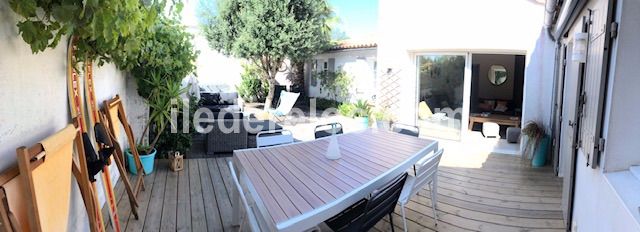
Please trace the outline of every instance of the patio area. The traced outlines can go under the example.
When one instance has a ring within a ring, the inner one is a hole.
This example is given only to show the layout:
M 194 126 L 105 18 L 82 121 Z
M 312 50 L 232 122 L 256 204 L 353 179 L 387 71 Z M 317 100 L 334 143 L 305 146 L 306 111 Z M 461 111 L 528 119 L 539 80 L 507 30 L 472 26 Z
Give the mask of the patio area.
M 561 179 L 553 175 L 549 167 L 533 169 L 521 161 L 519 157 L 492 153 L 473 160 L 458 152 L 445 152 L 439 171 L 438 203 L 439 223 L 435 225 L 431 209 L 428 190 L 424 190 L 412 198 L 407 209 L 408 231 L 565 231 L 560 203 L 561 195 Z M 232 206 L 230 197 L 232 185 L 229 169 L 226 164 L 230 157 L 185 160 L 185 170 L 178 172 L 169 171 L 167 160 L 157 160 L 154 173 L 145 177 L 146 190 L 140 194 L 140 217 L 137 221 L 130 212 L 129 205 L 122 183 L 118 182 L 115 189 L 122 228 L 126 231 L 238 231 L 237 227 L 231 227 Z M 395 231 L 402 231 L 402 220 L 397 206 L 394 216 Z M 375 226 L 374 231 L 389 231 L 389 223 L 386 218 Z M 105 207 L 102 215 L 108 215 Z

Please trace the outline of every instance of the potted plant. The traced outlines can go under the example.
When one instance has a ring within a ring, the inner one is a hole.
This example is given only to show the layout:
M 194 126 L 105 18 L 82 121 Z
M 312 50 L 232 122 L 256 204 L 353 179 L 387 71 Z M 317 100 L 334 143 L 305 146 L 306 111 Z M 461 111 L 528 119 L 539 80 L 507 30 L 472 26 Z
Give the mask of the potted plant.
M 359 100 L 352 106 L 354 107 L 353 116 L 356 121 L 361 124 L 363 128 L 368 128 L 369 126 L 369 117 L 371 114 L 371 108 L 372 108 L 368 101 L 364 100 Z
M 352 118 L 355 110 L 355 106 L 353 104 L 347 103 L 343 103 L 338 106 L 337 110 L 340 115 L 347 117 Z
M 182 24 L 178 16 L 180 12 L 170 12 L 169 15 L 161 15 L 151 29 L 141 46 L 141 52 L 138 56 L 136 65 L 130 71 L 136 81 L 138 94 L 145 100 L 149 107 L 149 119 L 142 133 L 137 142 L 140 155 L 146 173 L 151 173 L 158 148 L 162 147 L 161 154 L 165 154 L 169 151 L 184 151 L 178 144 L 190 144 L 190 135 L 180 136 L 164 133 L 170 123 L 176 123 L 171 121 L 171 109 L 174 107 L 180 110 L 183 103 L 181 96 L 187 91 L 188 87 L 182 87 L 181 83 L 183 79 L 195 71 L 195 63 L 198 53 L 191 42 L 193 37 Z M 130 171 L 135 174 L 134 167 L 133 162 L 128 162 Z M 150 136 L 149 143 L 145 143 L 144 138 L 148 132 Z M 175 141 L 179 137 L 184 137 L 187 141 Z M 181 142 L 179 143 L 167 143 L 166 141 Z
M 137 143 L 137 148 L 146 174 L 153 172 L 154 161 L 157 151 L 155 147 L 160 137 L 166 129 L 168 124 L 172 123 L 170 113 L 172 107 L 181 108 L 182 101 L 180 99 L 181 95 L 187 91 L 188 87 L 181 87 L 180 83 L 174 82 L 167 82 L 166 79 L 155 73 L 150 80 L 146 80 L 151 90 L 149 95 L 145 100 L 149 106 L 150 114 L 149 119 Z M 131 152 L 127 148 L 126 153 L 130 172 L 136 175 L 136 169 Z M 153 125 L 154 131 L 154 137 L 149 144 L 143 143 L 143 138 Z
M 376 122 L 377 128 L 382 129 L 389 129 L 391 125 L 393 116 L 388 112 L 386 108 L 384 108 L 377 111 L 373 113 Z

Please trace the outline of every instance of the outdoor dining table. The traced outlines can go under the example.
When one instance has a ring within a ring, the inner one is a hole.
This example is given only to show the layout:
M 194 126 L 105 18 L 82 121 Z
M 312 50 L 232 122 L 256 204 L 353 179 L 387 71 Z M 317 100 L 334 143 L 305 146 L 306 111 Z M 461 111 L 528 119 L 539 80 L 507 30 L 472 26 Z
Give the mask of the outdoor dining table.
M 394 177 L 408 170 L 419 160 L 438 149 L 438 141 L 419 138 L 383 130 L 369 129 L 356 132 L 336 135 L 342 157 L 335 160 L 326 159 L 325 155 L 331 136 L 315 140 L 271 147 L 239 150 L 234 151 L 233 162 L 245 192 L 257 208 L 259 220 L 268 231 L 302 231 L 312 228 L 342 211 L 351 205 L 368 196 L 373 191 L 383 185 Z M 238 226 L 240 215 L 239 191 L 233 190 L 233 224 Z

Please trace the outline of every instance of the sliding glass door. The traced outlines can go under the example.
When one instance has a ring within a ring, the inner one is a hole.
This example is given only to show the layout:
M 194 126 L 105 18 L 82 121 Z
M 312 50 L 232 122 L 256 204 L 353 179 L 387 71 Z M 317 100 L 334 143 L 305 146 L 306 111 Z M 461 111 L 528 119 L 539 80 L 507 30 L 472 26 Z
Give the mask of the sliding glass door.
M 455 140 L 460 140 L 463 128 L 466 129 L 465 123 L 468 119 L 468 91 L 470 84 L 465 81 L 465 76 L 470 75 L 469 64 L 469 56 L 467 53 L 455 54 L 442 54 L 432 53 L 430 54 L 421 54 L 416 56 L 417 84 L 417 125 L 420 129 L 421 135 L 425 135 L 431 137 Z

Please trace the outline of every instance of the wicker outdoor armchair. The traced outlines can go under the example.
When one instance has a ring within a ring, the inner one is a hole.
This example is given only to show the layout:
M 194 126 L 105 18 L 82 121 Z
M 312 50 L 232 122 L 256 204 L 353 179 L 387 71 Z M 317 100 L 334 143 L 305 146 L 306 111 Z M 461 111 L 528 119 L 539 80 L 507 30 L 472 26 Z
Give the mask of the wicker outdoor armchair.
M 226 113 L 222 119 L 215 119 L 212 124 L 213 128 L 207 135 L 206 150 L 207 155 L 213 155 L 216 153 L 228 153 L 234 150 L 247 148 L 247 138 L 248 134 L 245 126 L 244 125 L 244 118 L 242 113 Z

